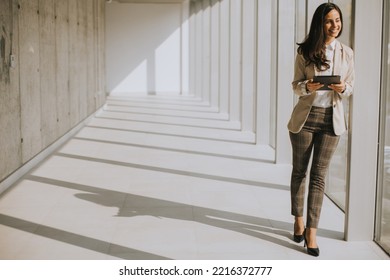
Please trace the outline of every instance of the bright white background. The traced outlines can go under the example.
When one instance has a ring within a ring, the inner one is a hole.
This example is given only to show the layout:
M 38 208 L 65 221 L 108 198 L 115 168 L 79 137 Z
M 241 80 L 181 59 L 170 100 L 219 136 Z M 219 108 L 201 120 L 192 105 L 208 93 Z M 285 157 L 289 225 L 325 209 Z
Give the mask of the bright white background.
M 182 88 L 186 88 L 187 79 L 182 79 L 182 71 L 183 60 L 188 60 L 188 52 L 182 52 L 182 38 L 186 39 L 186 26 L 183 22 L 182 4 L 136 4 L 111 2 L 113 3 L 106 5 L 106 54 L 107 92 L 113 94 L 124 93 L 128 94 L 137 93 L 146 93 L 150 94 L 163 93 L 180 93 Z

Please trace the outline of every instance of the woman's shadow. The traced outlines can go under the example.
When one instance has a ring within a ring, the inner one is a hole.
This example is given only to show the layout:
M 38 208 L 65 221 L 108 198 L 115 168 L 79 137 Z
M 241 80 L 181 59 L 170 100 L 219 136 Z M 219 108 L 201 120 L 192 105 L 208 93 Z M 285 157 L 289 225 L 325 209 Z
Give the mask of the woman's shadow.
M 287 248 L 304 252 L 303 245 L 292 242 L 292 235 L 290 231 L 292 224 L 285 222 L 242 214 L 182 203 L 159 199 L 118 191 L 110 190 L 102 188 L 37 176 L 29 175 L 27 179 L 36 181 L 52 185 L 80 191 L 75 197 L 92 203 L 106 207 L 114 207 L 118 209 L 117 216 L 122 217 L 150 216 L 160 218 L 184 220 L 239 233 L 264 240 Z M 193 215 L 188 215 L 188 212 L 182 210 L 186 208 L 192 210 Z
M 292 235 L 288 230 L 292 228 L 292 224 L 284 222 L 257 217 L 209 208 L 203 207 L 160 199 L 153 198 L 122 192 L 103 189 L 88 186 L 71 184 L 71 188 L 83 191 L 84 193 L 75 194 L 76 197 L 93 203 L 107 207 L 114 207 L 118 209 L 117 216 L 122 217 L 148 216 L 181 220 L 185 220 L 240 233 L 267 241 L 282 246 L 292 249 L 302 251 L 304 250 L 302 245 L 298 245 L 292 242 Z M 191 208 L 193 214 L 188 216 L 188 211 L 181 211 L 186 208 Z M 279 227 L 276 230 L 275 226 Z

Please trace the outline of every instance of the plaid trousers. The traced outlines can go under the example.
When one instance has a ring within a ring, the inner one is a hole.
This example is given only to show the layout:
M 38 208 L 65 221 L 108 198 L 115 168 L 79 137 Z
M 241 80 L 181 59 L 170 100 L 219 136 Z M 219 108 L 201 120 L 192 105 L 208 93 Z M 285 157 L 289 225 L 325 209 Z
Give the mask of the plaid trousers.
M 340 137 L 334 134 L 332 118 L 332 107 L 326 108 L 312 107 L 307 120 L 304 126 L 299 133 L 294 133 L 290 132 L 290 138 L 292 146 L 293 156 L 293 165 L 291 179 L 291 214 L 297 217 L 303 217 L 306 180 L 306 176 L 310 158 L 313 152 L 312 164 L 311 164 L 309 181 L 307 205 L 307 216 L 306 227 L 313 228 L 317 228 L 318 226 L 323 201 L 325 185 L 325 179 L 331 159 L 337 147 Z

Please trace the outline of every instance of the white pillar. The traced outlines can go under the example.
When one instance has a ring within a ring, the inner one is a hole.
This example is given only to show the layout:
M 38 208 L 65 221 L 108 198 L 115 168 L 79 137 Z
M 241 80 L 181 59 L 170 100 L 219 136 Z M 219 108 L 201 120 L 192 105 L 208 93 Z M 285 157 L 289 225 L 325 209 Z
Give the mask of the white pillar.
M 196 1 L 195 4 L 195 42 L 194 46 L 195 58 L 195 79 L 194 88 L 195 92 L 194 92 L 197 97 L 202 98 L 202 85 L 203 77 L 202 73 L 203 61 L 203 27 L 202 29 L 203 24 L 202 20 L 203 18 L 202 1 Z
M 180 81 L 181 87 L 180 85 L 181 94 L 188 95 L 189 93 L 189 38 L 190 34 L 189 34 L 190 0 L 184 0 L 182 4 L 182 8 L 181 17 L 182 21 L 181 28 L 181 76 Z
M 319 0 L 306 0 L 307 12 L 307 34 L 309 33 L 310 23 L 311 25 L 312 18 L 317 7 L 322 4 L 329 1 Z
M 210 82 L 210 94 L 211 106 L 215 107 L 219 107 L 219 97 L 220 93 L 219 89 L 220 85 L 220 70 L 219 66 L 220 66 L 219 62 L 220 58 L 220 7 L 219 0 L 211 0 L 211 37 L 210 35 L 211 43 L 211 49 L 210 53 L 211 57 L 211 67 L 210 73 L 211 77 Z
M 270 99 L 271 91 L 271 83 L 276 81 L 272 81 L 271 77 L 272 37 L 272 17 L 273 15 L 272 2 L 268 0 L 258 0 L 258 7 L 258 15 L 257 56 L 257 97 L 256 104 L 257 102 L 256 117 L 256 143 L 259 145 L 269 145 L 270 141 L 270 133 L 271 117 L 270 119 L 271 107 Z
M 382 0 L 367 1 L 363 0 L 355 0 L 355 29 L 354 33 L 355 69 L 356 74 L 354 92 L 351 100 L 350 117 L 351 124 L 350 129 L 350 168 L 347 194 L 345 232 L 345 237 L 347 241 L 373 240 L 373 234 L 375 214 L 375 199 L 377 176 L 377 157 L 379 116 L 378 112 L 380 97 L 381 60 Z M 368 55 L 366 50 L 372 50 Z
M 241 69 L 241 58 L 242 26 L 241 22 L 242 18 L 242 4 L 241 0 L 231 0 L 231 7 L 230 14 L 231 18 L 230 33 L 230 110 L 229 108 L 230 116 L 230 120 L 235 121 L 241 121 L 240 115 L 241 113 L 241 86 L 242 82 L 241 75 L 242 74 Z
M 230 0 L 224 0 L 220 2 L 220 102 L 220 112 L 224 113 L 228 113 L 229 109 L 229 97 L 230 89 L 229 85 L 230 77 L 229 79 L 230 67 L 230 61 L 229 57 L 230 51 Z
M 202 17 L 202 61 L 203 59 L 202 68 L 202 96 L 204 101 L 211 102 L 210 93 L 210 69 L 211 63 L 210 58 L 211 54 L 210 41 L 210 36 L 211 32 L 210 23 L 211 13 L 210 0 L 202 0 L 202 10 L 203 8 Z
M 242 131 L 255 131 L 255 111 L 256 77 L 256 49 L 257 41 L 256 43 L 257 19 L 257 5 L 255 0 L 246 0 L 242 1 L 243 5 L 242 18 L 243 25 L 242 30 L 242 111 Z
M 291 164 L 291 147 L 287 127 L 287 123 L 293 107 L 293 96 L 291 84 L 293 77 L 295 54 L 295 37 L 294 33 L 295 19 L 295 1 L 285 0 L 279 0 L 278 9 L 278 45 L 277 80 L 277 110 L 276 145 L 276 163 L 281 164 Z
M 192 96 L 196 94 L 196 72 L 197 74 L 196 67 L 196 13 L 196 5 L 195 3 L 191 1 L 189 5 L 189 60 L 189 92 Z

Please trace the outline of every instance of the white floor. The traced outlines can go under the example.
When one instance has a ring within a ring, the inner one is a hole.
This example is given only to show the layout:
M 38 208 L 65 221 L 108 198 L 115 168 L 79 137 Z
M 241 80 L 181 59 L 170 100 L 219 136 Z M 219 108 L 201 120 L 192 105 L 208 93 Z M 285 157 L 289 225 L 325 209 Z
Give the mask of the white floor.
M 255 135 L 238 131 L 239 123 L 229 121 L 227 116 L 197 99 L 189 97 L 185 98 L 149 96 L 128 98 L 110 97 L 105 107 L 77 134 L 17 182 L 0 197 L 0 259 L 16 260 L 21 259 L 77 259 L 178 259 L 182 260 L 205 259 L 247 259 L 302 260 L 314 258 L 306 254 L 303 243 L 297 244 L 292 241 L 292 220 L 290 209 L 288 185 L 291 167 L 271 163 L 274 156 L 272 148 L 253 146 Z M 321 251 L 320 259 L 390 259 L 374 242 L 343 242 L 344 214 L 326 198 L 323 208 L 318 240 Z

